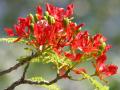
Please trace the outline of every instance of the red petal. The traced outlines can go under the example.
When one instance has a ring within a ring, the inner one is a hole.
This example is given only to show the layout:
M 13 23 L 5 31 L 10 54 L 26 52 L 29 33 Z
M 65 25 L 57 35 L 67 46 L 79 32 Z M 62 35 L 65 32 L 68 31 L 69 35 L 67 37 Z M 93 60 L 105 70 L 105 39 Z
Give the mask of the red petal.
M 77 54 L 74 60 L 75 61 L 79 61 L 82 56 L 82 54 Z
M 107 76 L 110 76 L 116 74 L 117 72 L 118 67 L 115 65 L 112 64 L 107 66 L 108 71 L 106 73 Z
M 52 5 L 47 3 L 46 6 L 46 8 L 49 13 L 50 14 L 54 13 L 54 11 L 55 7 Z
M 107 58 L 105 54 L 100 56 L 99 56 L 96 61 L 97 65 L 99 65 L 99 66 L 105 63 L 105 62 Z
M 21 37 L 23 37 L 25 34 L 23 27 L 20 26 L 20 24 L 18 25 L 14 25 L 14 27 L 18 36 Z
M 73 8 L 74 8 L 73 4 L 69 4 L 67 7 L 67 9 L 65 15 L 67 17 L 71 16 L 73 13 Z
M 77 31 L 80 27 L 84 27 L 85 25 L 85 23 L 83 23 L 79 24 L 76 28 Z
M 76 55 L 68 53 L 65 52 L 65 56 L 72 60 L 73 61 L 79 61 L 82 56 L 82 54 L 74 54 Z
M 8 36 L 14 36 L 15 35 L 12 29 L 10 28 L 5 28 L 5 30 Z
M 63 53 L 65 54 L 65 56 L 71 59 L 74 59 L 74 55 L 69 53 L 65 53 L 67 52 Z
M 104 52 L 102 53 L 105 53 L 111 48 L 113 47 L 111 45 L 107 45 L 105 48 Z
M 30 24 L 31 18 L 29 16 L 25 18 L 21 17 L 18 18 L 18 22 L 24 29 L 25 26 L 29 26 Z
M 36 10 L 36 13 L 40 15 L 42 15 L 42 10 L 41 6 L 38 6 Z

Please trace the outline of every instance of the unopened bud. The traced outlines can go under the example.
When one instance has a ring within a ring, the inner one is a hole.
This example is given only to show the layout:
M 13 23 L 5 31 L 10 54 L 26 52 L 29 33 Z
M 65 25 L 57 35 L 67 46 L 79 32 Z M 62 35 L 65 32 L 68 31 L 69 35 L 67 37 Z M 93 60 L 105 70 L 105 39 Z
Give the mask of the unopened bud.
M 48 22 L 51 24 L 55 23 L 55 20 L 53 16 L 48 16 Z
M 45 20 L 49 20 L 48 19 L 45 15 L 44 18 Z
M 30 31 L 33 32 L 34 28 L 34 23 L 31 23 L 30 26 Z
M 106 43 L 104 41 L 100 47 L 99 46 L 100 51 L 99 49 L 98 54 L 101 54 L 104 50 L 106 46 Z
M 29 14 L 29 15 L 31 19 L 33 24 L 35 22 L 34 17 L 32 14 Z
M 64 18 L 64 22 L 63 20 L 65 26 L 67 26 L 70 22 L 71 21 L 67 18 Z
M 34 19 L 36 23 L 39 19 L 40 14 L 39 16 L 39 14 L 35 14 Z
M 45 15 L 47 18 L 49 15 L 49 14 L 46 10 Z

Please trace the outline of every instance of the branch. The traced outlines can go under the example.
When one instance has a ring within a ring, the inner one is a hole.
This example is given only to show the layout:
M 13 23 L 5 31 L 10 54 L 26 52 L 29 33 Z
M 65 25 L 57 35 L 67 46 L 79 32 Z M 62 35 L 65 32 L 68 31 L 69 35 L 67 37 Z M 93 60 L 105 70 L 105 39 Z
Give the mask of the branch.
M 30 64 L 30 63 L 29 61 L 24 69 L 23 75 L 22 75 L 21 79 L 23 79 L 24 81 L 26 73 L 28 68 Z
M 22 76 L 19 80 L 15 82 L 10 86 L 6 89 L 4 90 L 14 90 L 15 88 L 16 87 L 22 84 L 36 85 L 50 85 L 57 82 L 59 80 L 65 77 L 66 76 L 68 76 L 68 74 L 71 70 L 72 69 L 68 69 L 65 73 L 65 74 L 61 76 L 57 75 L 56 78 L 51 81 L 47 82 L 49 81 L 34 82 L 36 81 L 27 80 L 25 79 L 25 75 L 29 66 L 29 65 L 28 63 L 24 69 L 23 75 Z
M 15 87 L 21 84 L 22 84 L 21 79 L 15 82 L 10 86 L 6 89 L 3 90 L 14 90 Z
M 6 89 L 4 90 L 14 90 L 15 87 L 23 83 L 24 83 L 26 73 L 30 63 L 28 62 L 24 69 L 22 77 L 17 81 L 15 82 Z
M 33 55 L 29 56 L 25 58 L 22 59 L 25 59 L 15 65 L 6 70 L 0 72 L 0 76 L 4 75 L 5 74 L 9 73 L 17 69 L 22 66 L 26 63 L 28 62 L 33 58 L 38 56 L 38 54 L 36 53 Z

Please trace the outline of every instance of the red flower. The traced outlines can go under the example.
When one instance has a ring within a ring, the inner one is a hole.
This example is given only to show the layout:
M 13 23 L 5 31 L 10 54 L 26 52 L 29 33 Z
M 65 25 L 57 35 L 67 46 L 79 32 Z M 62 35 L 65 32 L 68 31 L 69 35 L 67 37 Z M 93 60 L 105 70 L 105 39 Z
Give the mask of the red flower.
M 16 29 L 16 34 L 15 35 L 21 38 L 27 38 L 29 36 L 30 30 L 30 26 L 28 29 L 25 25 L 24 27 L 24 24 L 17 24 L 19 25 L 14 25 L 15 31 Z
M 99 56 L 96 61 L 96 69 L 98 72 L 101 71 L 99 72 L 104 71 L 105 67 L 105 62 L 107 58 L 106 55 L 101 55 L 103 56 Z
M 36 40 L 36 44 L 37 42 L 38 46 L 43 45 L 45 45 L 43 44 L 47 41 L 45 40 L 48 40 L 49 36 L 49 27 L 47 22 L 45 21 L 40 21 L 39 23 L 35 23 L 34 26 L 34 36 Z
M 110 76 L 116 74 L 118 67 L 116 65 L 110 64 L 111 65 L 106 65 L 106 70 L 105 74 L 108 76 Z
M 99 79 L 104 79 L 106 77 L 116 74 L 118 67 L 114 65 L 110 64 L 111 65 L 106 65 L 105 62 L 107 58 L 106 55 L 101 55 L 103 56 L 100 56 L 97 58 L 95 68 L 96 66 L 96 71 L 97 75 L 101 78 Z
M 10 36 L 18 36 L 18 39 L 13 42 L 16 42 L 23 38 L 28 38 L 30 33 L 30 26 L 31 18 L 29 17 L 24 18 L 20 17 L 18 18 L 18 22 L 15 26 L 14 24 L 14 28 L 16 32 L 14 33 L 12 29 L 8 28 L 5 28 L 6 33 Z
M 105 63 L 107 58 L 105 54 L 100 56 L 99 56 L 96 61 L 98 67 L 99 66 L 100 66 Z
M 12 29 L 10 28 L 4 28 L 4 29 L 6 32 L 8 36 L 14 36 L 15 35 Z
M 102 43 L 106 41 L 107 40 L 104 36 L 100 34 L 96 34 L 93 38 L 94 42 L 93 45 L 96 47 L 100 47 Z
M 38 14 L 38 19 L 42 19 L 43 15 L 42 17 L 42 10 L 41 6 L 38 6 L 36 10 L 37 16 Z
M 99 49 L 93 46 L 93 42 L 90 36 L 89 37 L 89 33 L 87 31 L 83 32 L 80 31 L 76 36 L 74 40 L 73 41 L 72 45 L 71 45 L 73 49 L 78 49 L 84 52 L 90 53 L 88 52 L 94 52 L 98 50 Z
M 59 21 L 63 20 L 64 17 L 68 17 L 72 15 L 73 13 L 73 4 L 71 4 L 67 6 L 67 10 L 66 11 L 62 8 L 57 7 L 50 4 L 46 4 L 46 8 L 50 15 L 52 15 L 55 19 Z
M 64 53 L 67 58 L 72 59 L 70 60 L 77 62 L 75 61 L 80 61 L 80 60 L 82 56 L 82 54 L 76 54 L 66 53 L 67 52 Z
M 54 6 L 50 4 L 46 4 L 46 8 L 50 15 L 51 15 L 57 20 L 61 20 L 64 14 L 64 9 L 63 8 L 59 8 Z
M 116 74 L 117 72 L 118 67 L 112 64 L 108 65 L 105 64 L 106 60 L 107 60 L 106 53 L 111 47 L 111 46 L 106 44 L 107 39 L 102 35 L 101 34 L 97 34 L 93 36 L 88 33 L 88 31 L 81 31 L 81 27 L 85 26 L 85 24 L 84 23 L 80 24 L 77 25 L 74 21 L 73 23 L 72 20 L 70 17 L 73 13 L 73 4 L 69 4 L 66 9 L 66 10 L 62 8 L 57 7 L 50 4 L 46 4 L 46 7 L 47 11 L 45 14 L 45 16 L 43 16 L 42 12 L 42 8 L 39 6 L 37 7 L 35 15 L 29 15 L 29 16 L 25 18 L 19 17 L 16 25 L 14 25 L 15 32 L 13 32 L 13 29 L 9 28 L 5 28 L 6 33 L 10 36 L 17 36 L 18 38 L 13 42 L 16 42 L 22 39 L 28 40 L 27 41 L 26 45 L 30 45 L 35 47 L 35 49 L 45 52 L 44 51 L 43 49 L 45 49 L 49 47 L 60 57 L 64 56 L 69 59 L 73 62 L 79 63 L 82 61 L 80 60 L 85 61 L 89 59 L 94 58 L 96 59 L 96 63 L 94 65 L 96 70 L 96 74 L 100 79 L 104 79 L 106 77 Z M 69 68 L 70 68 L 69 65 L 65 64 L 67 65 L 65 66 L 58 71 L 60 71 L 59 73 L 60 75 L 64 75 Z M 73 69 L 73 72 L 77 74 L 81 74 L 81 72 L 87 73 L 85 72 L 87 71 L 83 68 L 81 68 L 75 69 L 77 68 Z M 58 62 L 59 66 L 60 65 L 63 64 Z M 66 51 L 65 48 L 65 47 L 67 47 Z M 64 76 L 65 78 L 67 77 L 65 76 Z
M 64 16 L 67 17 L 71 17 L 69 16 L 73 15 L 73 8 L 74 8 L 73 4 L 69 4 L 67 7 L 67 9 Z
M 106 44 L 105 50 L 104 48 L 103 54 L 107 52 L 111 47 L 112 49 L 112 46 L 108 44 L 107 46 Z
M 6 33 L 10 36 L 15 36 L 19 37 L 14 41 L 16 42 L 22 39 L 29 41 L 25 44 L 33 46 L 37 49 L 40 50 L 42 50 L 44 46 L 44 48 L 49 47 L 53 50 L 60 56 L 64 56 L 74 62 L 78 62 L 82 59 L 89 59 L 94 57 L 96 60 L 96 64 L 94 65 L 96 70 L 96 74 L 102 79 L 105 77 L 107 77 L 116 74 L 118 68 L 116 67 L 118 66 L 112 65 L 113 64 L 107 65 L 105 64 L 107 57 L 106 58 L 106 53 L 111 47 L 111 46 L 106 44 L 107 39 L 102 35 L 101 34 L 97 34 L 93 36 L 88 33 L 88 31 L 81 31 L 81 29 L 79 29 L 85 25 L 84 23 L 80 24 L 77 25 L 74 21 L 73 23 L 72 20 L 70 17 L 73 13 L 73 4 L 69 4 L 66 9 L 66 10 L 62 8 L 57 7 L 50 4 L 46 4 L 47 14 L 46 12 L 44 17 L 42 13 L 42 9 L 39 5 L 36 10 L 36 14 L 32 16 L 32 15 L 29 16 L 25 18 L 19 17 L 16 25 L 14 25 L 15 32 L 10 28 L 5 28 Z M 82 71 L 85 72 L 85 70 L 81 68 L 80 69 L 76 69 L 73 71 L 77 74 L 81 74 Z M 69 47 L 69 51 L 65 50 L 65 47 Z M 66 68 L 65 70 L 63 70 L 65 73 Z
M 66 28 L 66 36 L 68 41 L 71 39 L 74 33 L 71 26 L 69 24 Z
M 20 25 L 23 27 L 29 26 L 30 24 L 31 18 L 29 17 L 24 18 L 20 17 L 18 19 L 19 26 Z
M 76 28 L 77 31 L 78 29 L 85 26 L 85 23 L 83 23 L 79 24 Z
M 14 25 L 14 27 L 16 31 L 16 35 L 22 38 L 25 38 L 29 36 L 30 30 L 30 26 L 31 18 L 29 17 L 24 18 L 20 17 L 18 19 L 18 24 Z

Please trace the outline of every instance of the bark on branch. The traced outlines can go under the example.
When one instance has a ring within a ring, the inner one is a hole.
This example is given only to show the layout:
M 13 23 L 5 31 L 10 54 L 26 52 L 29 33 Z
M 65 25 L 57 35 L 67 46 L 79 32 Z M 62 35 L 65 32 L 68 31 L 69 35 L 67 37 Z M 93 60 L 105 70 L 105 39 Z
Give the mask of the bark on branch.
M 29 56 L 25 58 L 24 57 L 24 61 L 23 59 L 22 61 L 18 63 L 6 70 L 0 72 L 0 76 L 4 75 L 5 74 L 9 73 L 17 69 L 22 66 L 28 62 L 33 58 L 38 56 L 37 52 L 36 54 Z
M 14 90 L 15 88 L 16 87 L 22 84 L 36 85 L 50 85 L 55 83 L 59 80 L 65 77 L 66 76 L 68 76 L 68 74 L 70 71 L 70 69 L 66 71 L 66 73 L 65 74 L 61 76 L 57 75 L 56 78 L 48 82 L 49 81 L 34 82 L 36 81 L 27 80 L 25 79 L 25 75 L 29 66 L 29 64 L 25 66 L 27 67 L 24 68 L 24 71 L 22 77 L 17 81 L 16 81 L 6 89 L 4 90 Z

